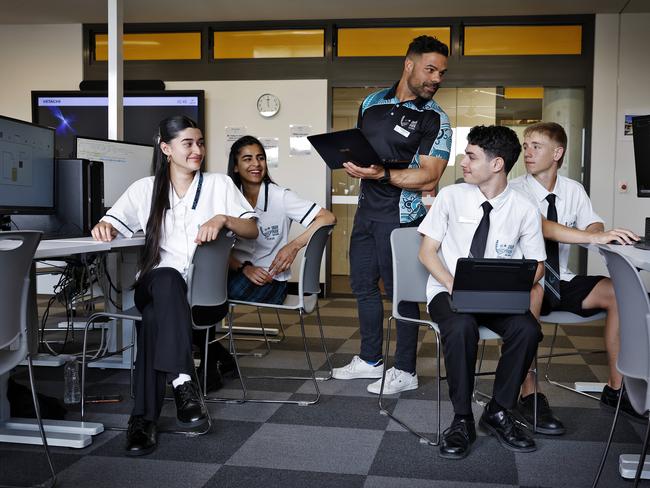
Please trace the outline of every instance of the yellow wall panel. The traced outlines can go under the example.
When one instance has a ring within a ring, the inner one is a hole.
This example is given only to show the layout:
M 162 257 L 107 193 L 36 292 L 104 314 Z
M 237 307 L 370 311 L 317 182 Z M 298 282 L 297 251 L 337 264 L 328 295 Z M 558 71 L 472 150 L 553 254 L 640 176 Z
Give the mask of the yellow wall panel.
M 482 26 L 464 27 L 464 56 L 503 55 L 564 55 L 581 54 L 582 26 L 578 25 L 557 25 L 553 26 Z
M 151 33 L 123 34 L 123 56 L 125 61 L 134 60 L 201 60 L 201 32 L 185 32 L 183 33 Z M 100 61 L 108 61 L 108 35 L 98 33 L 95 37 L 95 60 Z
M 290 30 L 227 31 L 214 33 L 214 59 L 282 58 L 309 57 L 324 57 L 324 30 L 320 29 L 299 30 L 294 29 Z
M 507 99 L 544 99 L 544 87 L 504 87 L 504 97 Z
M 397 27 L 393 28 L 338 28 L 338 57 L 370 56 L 404 56 L 411 41 L 421 35 L 429 35 L 437 38 L 448 46 L 450 42 L 450 27 Z

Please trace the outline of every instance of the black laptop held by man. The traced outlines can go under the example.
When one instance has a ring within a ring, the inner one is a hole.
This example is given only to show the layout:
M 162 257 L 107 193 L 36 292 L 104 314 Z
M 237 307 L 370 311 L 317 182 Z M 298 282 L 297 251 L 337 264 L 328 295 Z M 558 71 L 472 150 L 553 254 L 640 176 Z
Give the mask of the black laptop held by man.
M 388 165 L 391 167 L 406 167 L 411 161 L 389 160 L 381 159 L 360 129 L 359 128 L 345 130 L 308 136 L 307 138 L 330 169 L 339 169 L 343 168 L 343 163 L 348 162 L 354 162 L 357 166 L 366 167 L 373 165 Z
M 533 285 L 538 262 L 534 260 L 518 259 L 460 258 L 457 263 L 451 300 L 451 307 L 454 312 L 467 313 L 523 314 L 530 309 L 530 292 Z

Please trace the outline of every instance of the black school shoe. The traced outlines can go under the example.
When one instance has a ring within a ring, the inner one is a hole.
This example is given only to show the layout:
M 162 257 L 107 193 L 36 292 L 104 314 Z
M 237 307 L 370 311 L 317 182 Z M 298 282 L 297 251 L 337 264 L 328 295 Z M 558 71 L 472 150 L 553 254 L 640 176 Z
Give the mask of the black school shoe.
M 565 428 L 561 420 L 555 415 L 550 407 L 547 399 L 544 394 L 537 392 L 537 432 L 548 435 L 561 435 L 565 433 Z M 525 397 L 520 397 L 516 406 L 512 413 L 515 417 L 523 423 L 532 431 L 534 424 L 534 394 L 530 394 Z
M 157 445 L 157 427 L 155 421 L 147 420 L 142 416 L 131 416 L 128 423 L 127 435 L 126 452 L 126 456 L 140 456 L 149 454 L 154 451 Z
M 523 453 L 536 451 L 536 446 L 534 441 L 524 429 L 515 422 L 510 412 L 506 410 L 502 410 L 489 414 L 486 407 L 479 422 L 479 426 L 489 434 L 496 437 L 503 447 L 511 451 Z
M 474 420 L 464 419 L 454 419 L 450 427 L 443 432 L 439 452 L 440 457 L 447 459 L 452 459 L 456 460 L 465 458 L 469 453 L 472 445 L 476 439 L 476 432 Z
M 204 424 L 207 420 L 207 413 L 204 408 L 200 396 L 201 394 L 197 385 L 192 381 L 186 381 L 186 382 L 172 389 L 173 390 L 177 411 L 177 423 L 182 427 L 197 427 Z
M 621 389 L 615 390 L 606 384 L 602 392 L 600 400 L 601 404 L 609 408 L 615 409 L 617 405 Z M 621 400 L 620 411 L 622 413 L 633 419 L 643 421 L 647 421 L 648 419 L 647 415 L 642 415 L 636 412 L 632 406 L 626 391 L 625 391 Z

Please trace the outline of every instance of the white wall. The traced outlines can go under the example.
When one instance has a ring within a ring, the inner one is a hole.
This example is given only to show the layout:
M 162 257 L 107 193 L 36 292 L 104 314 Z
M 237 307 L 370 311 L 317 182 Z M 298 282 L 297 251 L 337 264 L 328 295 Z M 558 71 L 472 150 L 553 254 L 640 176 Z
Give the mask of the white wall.
M 64 25 L 0 25 L 0 98 L 0 114 L 31 122 L 31 90 L 77 90 L 82 77 L 82 24 L 66 24 Z
M 209 171 L 226 173 L 227 168 L 226 139 L 226 127 L 246 127 L 246 133 L 259 137 L 279 138 L 279 163 L 277 168 L 270 168 L 270 175 L 279 185 L 290 188 L 303 197 L 324 206 L 326 201 L 326 166 L 315 151 L 311 155 L 289 156 L 290 125 L 310 125 L 313 135 L 327 131 L 327 80 L 266 80 L 262 81 L 212 81 L 190 82 L 165 82 L 167 89 L 205 90 L 205 102 L 207 165 Z M 256 107 L 257 99 L 264 93 L 271 93 L 279 97 L 281 104 L 279 114 L 267 119 L 260 116 Z M 292 268 L 292 282 L 298 279 L 300 259 L 296 259 Z M 304 229 L 296 223 L 292 227 L 291 238 L 297 235 Z M 325 282 L 325 266 L 321 266 L 321 281 Z
M 650 199 L 636 197 L 636 187 L 632 139 L 623 137 L 623 118 L 626 111 L 634 110 L 638 113 L 650 114 L 650 58 L 646 47 L 650 44 L 650 13 L 620 14 L 596 15 L 594 74 L 594 84 L 591 159 L 591 197 L 597 212 L 605 219 L 607 227 L 625 227 L 643 235 L 645 216 L 650 217 Z M 588 268 L 590 273 L 601 273 L 606 271 L 602 257 L 591 255 Z M 618 191 L 618 182 L 627 182 L 628 190 L 624 194 Z

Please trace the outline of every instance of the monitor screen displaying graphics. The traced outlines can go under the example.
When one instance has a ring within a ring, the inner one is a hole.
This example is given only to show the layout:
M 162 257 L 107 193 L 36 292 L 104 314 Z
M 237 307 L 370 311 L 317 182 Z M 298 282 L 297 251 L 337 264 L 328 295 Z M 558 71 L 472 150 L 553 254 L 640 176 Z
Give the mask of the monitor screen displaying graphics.
M 81 137 L 76 137 L 76 158 L 93 161 L 101 161 L 103 165 L 104 193 L 104 203 L 105 207 L 111 207 L 130 185 L 137 180 L 151 175 L 151 168 L 153 153 L 153 146 L 112 140 Z
M 49 214 L 54 212 L 55 192 L 55 175 L 54 162 L 55 130 L 18 120 L 0 116 L 0 214 Z
M 32 91 L 32 122 L 56 128 L 56 156 L 63 158 L 74 157 L 75 136 L 80 136 L 104 139 L 108 137 L 108 95 L 104 92 L 62 91 Z M 196 121 L 200 128 L 204 129 L 204 91 L 185 91 L 125 92 L 123 100 L 124 106 L 124 141 L 143 144 L 153 144 L 153 139 L 161 120 L 176 115 L 185 115 Z
M 634 154 L 636 174 L 637 192 L 637 197 L 650 197 L 650 115 L 632 117 L 632 122 L 633 134 Z

